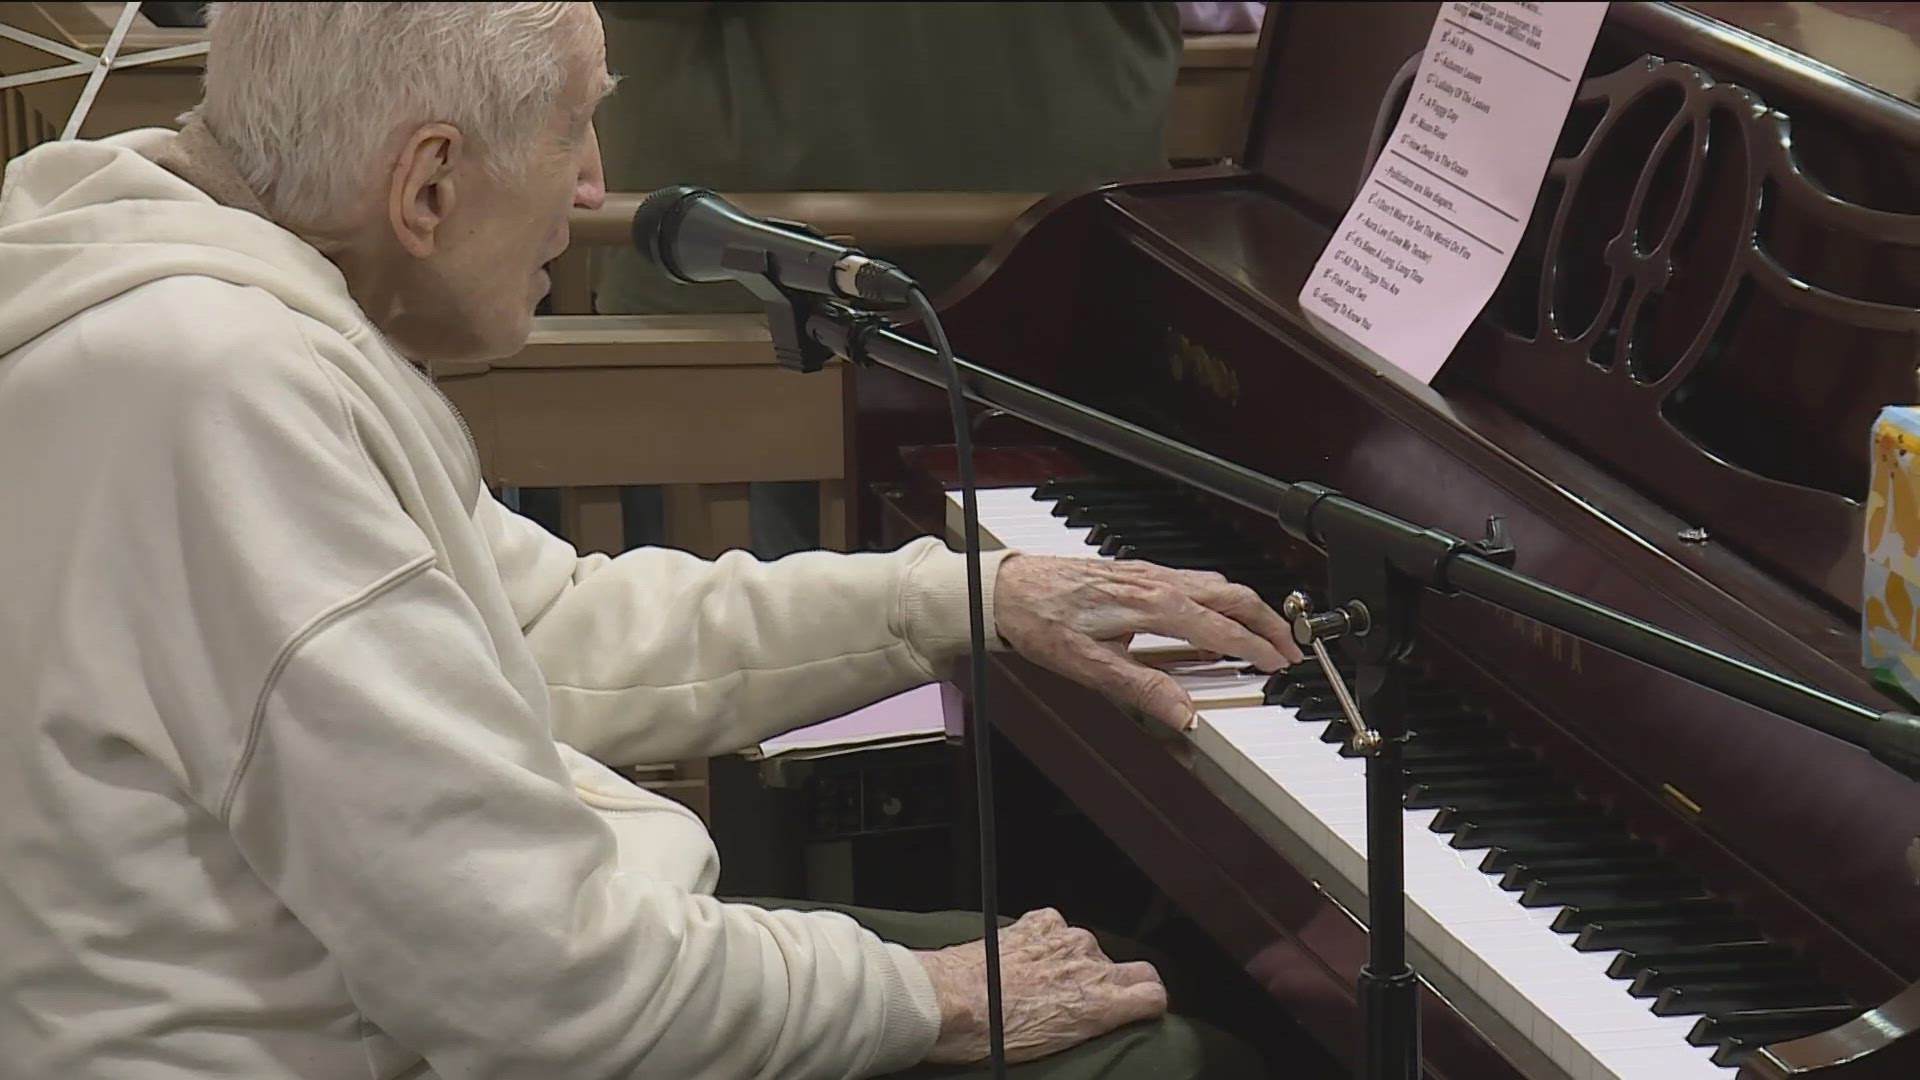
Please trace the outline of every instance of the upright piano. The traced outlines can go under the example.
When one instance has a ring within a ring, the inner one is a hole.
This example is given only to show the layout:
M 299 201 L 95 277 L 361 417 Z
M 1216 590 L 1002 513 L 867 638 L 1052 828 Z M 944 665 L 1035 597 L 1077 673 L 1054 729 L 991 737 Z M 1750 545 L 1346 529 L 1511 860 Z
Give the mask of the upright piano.
M 1313 330 L 1296 297 L 1402 106 L 1435 3 L 1273 5 L 1260 45 L 1243 149 L 1231 163 L 1101 186 L 1041 203 L 941 306 L 962 356 L 1279 479 L 1315 481 L 1393 514 L 1474 540 L 1492 514 L 1505 519 L 1524 573 L 1849 699 L 1891 708 L 1857 663 L 1870 421 L 1883 404 L 1914 401 L 1920 326 L 1920 109 L 1822 63 L 1683 4 L 1612 5 L 1511 271 L 1431 387 L 1344 351 Z M 1920 963 L 1920 787 L 1851 746 L 1466 597 L 1431 597 L 1422 610 L 1407 805 L 1410 952 L 1424 981 L 1425 1066 L 1432 1078 L 1920 1077 Z M 1241 699 L 1254 675 L 1194 673 L 1192 686 L 1218 701 L 1189 738 L 1167 739 L 1081 688 L 1014 657 L 995 657 L 990 674 L 995 726 L 1282 1005 L 1350 1062 L 1359 1036 L 1353 983 L 1365 951 L 1360 779 L 1324 677 L 1310 665 Z M 1026 550 L 1097 552 L 1221 570 L 1274 598 L 1321 579 L 1319 556 L 1261 519 L 1007 417 L 976 416 L 988 532 Z M 941 396 L 883 369 L 860 372 L 859 439 L 868 541 L 942 529 L 952 472 Z

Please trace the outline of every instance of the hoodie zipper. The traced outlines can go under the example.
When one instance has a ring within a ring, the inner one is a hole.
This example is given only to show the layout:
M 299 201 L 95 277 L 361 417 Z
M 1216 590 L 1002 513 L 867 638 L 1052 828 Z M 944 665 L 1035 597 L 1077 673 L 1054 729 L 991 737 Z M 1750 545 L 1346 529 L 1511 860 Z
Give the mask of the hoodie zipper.
M 469 464 L 480 487 L 484 490 L 488 487 L 480 465 L 476 441 L 469 426 L 460 410 L 440 388 L 430 372 L 424 366 L 414 364 L 396 352 L 413 375 L 424 383 L 454 418 L 463 438 Z

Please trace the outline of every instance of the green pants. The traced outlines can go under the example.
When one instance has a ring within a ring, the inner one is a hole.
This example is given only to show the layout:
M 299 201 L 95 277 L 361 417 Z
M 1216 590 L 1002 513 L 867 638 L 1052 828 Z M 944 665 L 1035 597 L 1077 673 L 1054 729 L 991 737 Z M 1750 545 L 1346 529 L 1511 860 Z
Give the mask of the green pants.
M 1256 1052 L 1210 1026 L 1171 1012 L 1160 1020 L 1129 1025 L 1043 1059 L 1009 1066 L 1007 1075 L 1014 1080 L 1236 1080 L 1263 1076 Z M 928 913 L 903 912 L 806 901 L 754 899 L 741 901 L 763 907 L 802 910 L 830 910 L 846 914 L 884 940 L 915 950 L 934 950 L 979 939 L 982 931 L 979 913 L 955 911 Z M 918 1066 L 890 1076 L 897 1080 L 982 1080 L 992 1073 L 984 1063 L 976 1066 Z M 1104 951 L 1115 961 L 1148 960 L 1164 966 L 1165 960 L 1124 939 L 1095 932 Z

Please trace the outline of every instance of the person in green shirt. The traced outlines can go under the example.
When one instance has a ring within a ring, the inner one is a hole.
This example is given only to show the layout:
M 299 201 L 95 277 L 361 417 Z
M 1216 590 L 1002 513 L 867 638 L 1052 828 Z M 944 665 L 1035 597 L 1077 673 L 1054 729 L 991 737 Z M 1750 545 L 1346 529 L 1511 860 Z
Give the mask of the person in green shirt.
M 1167 105 L 1182 56 L 1181 19 L 1174 3 L 646 2 L 603 3 L 609 66 L 624 79 L 597 116 L 609 189 L 638 192 L 683 182 L 724 191 L 1062 191 L 1105 179 L 1165 169 L 1163 134 Z M 630 249 L 610 250 L 596 281 L 595 307 L 601 313 L 754 312 L 760 306 L 744 288 L 731 284 L 674 285 Z M 756 553 L 769 558 L 818 545 L 817 501 L 811 484 L 754 484 L 752 514 Z M 936 298 L 977 262 L 983 249 L 962 247 L 885 248 L 869 244 L 869 253 L 899 264 Z M 631 488 L 626 497 L 628 538 L 656 542 L 661 534 L 658 492 Z

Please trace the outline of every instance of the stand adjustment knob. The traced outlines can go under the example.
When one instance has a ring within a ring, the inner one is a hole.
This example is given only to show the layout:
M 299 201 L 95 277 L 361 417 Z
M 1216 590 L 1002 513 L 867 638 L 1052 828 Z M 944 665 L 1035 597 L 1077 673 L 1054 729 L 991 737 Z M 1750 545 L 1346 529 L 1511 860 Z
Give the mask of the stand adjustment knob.
M 1350 744 L 1355 752 L 1370 756 L 1379 753 L 1386 740 L 1366 723 L 1343 677 L 1332 661 L 1324 643 L 1348 634 L 1364 635 L 1370 626 L 1369 612 L 1357 599 L 1339 608 L 1323 612 L 1313 612 L 1310 599 L 1303 593 L 1294 591 L 1282 602 L 1282 614 L 1291 621 L 1293 635 L 1297 643 L 1312 650 L 1327 677 L 1352 732 Z
M 1341 607 L 1322 612 L 1312 612 L 1310 600 L 1302 593 L 1296 592 L 1289 595 L 1282 603 L 1282 614 L 1290 621 L 1293 637 L 1298 645 L 1307 647 L 1321 641 L 1333 640 L 1349 635 L 1364 636 L 1370 627 L 1370 618 L 1366 607 L 1356 599 Z

